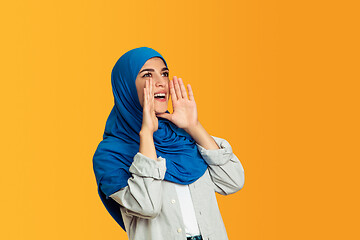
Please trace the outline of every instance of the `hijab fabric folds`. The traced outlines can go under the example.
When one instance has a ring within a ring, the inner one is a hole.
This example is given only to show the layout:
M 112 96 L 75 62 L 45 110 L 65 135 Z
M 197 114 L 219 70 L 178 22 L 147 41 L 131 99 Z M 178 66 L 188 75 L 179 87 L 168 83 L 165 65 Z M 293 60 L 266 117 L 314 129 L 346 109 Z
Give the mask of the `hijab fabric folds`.
M 119 204 L 109 197 L 112 194 L 127 186 L 127 181 L 131 176 L 129 169 L 134 157 L 139 150 L 140 139 L 139 134 L 142 123 L 142 108 L 140 104 L 135 83 L 136 78 L 140 70 L 147 60 L 154 57 L 158 57 L 162 59 L 167 67 L 166 61 L 160 54 L 151 48 L 141 47 L 126 52 L 116 63 L 112 71 L 111 78 L 112 87 L 114 98 L 114 104 L 106 123 L 102 141 L 99 144 L 93 157 L 93 166 L 98 188 L 98 192 L 103 203 L 111 215 L 126 232 L 121 215 Z M 166 119 L 159 118 L 158 130 L 153 135 L 157 155 L 166 159 L 166 172 L 164 180 L 186 185 L 192 183 L 202 176 L 207 168 L 207 165 L 198 150 L 195 142 L 192 137 L 183 130 Z

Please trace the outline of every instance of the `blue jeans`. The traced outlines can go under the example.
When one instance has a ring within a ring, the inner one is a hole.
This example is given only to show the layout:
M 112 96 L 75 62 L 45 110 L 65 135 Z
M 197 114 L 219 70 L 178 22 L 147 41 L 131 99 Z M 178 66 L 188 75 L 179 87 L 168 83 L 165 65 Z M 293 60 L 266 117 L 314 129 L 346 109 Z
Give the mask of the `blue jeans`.
M 200 235 L 196 235 L 198 236 L 187 237 L 187 240 L 202 240 L 202 236 Z

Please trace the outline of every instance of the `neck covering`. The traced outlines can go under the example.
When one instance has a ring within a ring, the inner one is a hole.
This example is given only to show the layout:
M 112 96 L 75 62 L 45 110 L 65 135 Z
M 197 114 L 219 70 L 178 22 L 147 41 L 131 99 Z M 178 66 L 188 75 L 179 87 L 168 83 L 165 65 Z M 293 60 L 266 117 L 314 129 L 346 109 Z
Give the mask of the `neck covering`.
M 136 78 L 142 67 L 148 59 L 155 57 L 161 58 L 167 67 L 165 59 L 157 52 L 151 48 L 141 47 L 129 51 L 119 58 L 112 71 L 111 78 L 112 87 L 114 98 L 114 104 L 106 123 L 102 141 L 99 144 L 93 157 L 93 167 L 100 197 L 107 210 L 120 226 L 126 231 L 120 210 L 120 205 L 108 196 L 127 186 L 127 182 L 131 175 L 129 169 L 134 157 L 139 150 L 140 139 L 139 134 L 142 123 L 142 108 L 139 100 L 135 83 Z M 163 118 L 158 118 L 158 129 L 153 135 L 156 152 L 157 155 L 166 159 L 166 171 L 164 180 L 180 184 L 186 185 L 195 181 L 203 175 L 207 169 L 207 165 L 199 152 L 194 139 L 186 132 L 168 120 Z

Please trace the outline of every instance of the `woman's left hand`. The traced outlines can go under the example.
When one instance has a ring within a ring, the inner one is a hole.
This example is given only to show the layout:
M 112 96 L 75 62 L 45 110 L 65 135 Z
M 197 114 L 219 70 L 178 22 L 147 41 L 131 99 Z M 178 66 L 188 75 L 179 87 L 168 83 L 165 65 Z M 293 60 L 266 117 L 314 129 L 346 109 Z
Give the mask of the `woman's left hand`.
M 197 109 L 192 89 L 189 83 L 187 87 L 189 94 L 189 98 L 184 85 L 182 79 L 174 76 L 172 81 L 170 81 L 170 92 L 172 101 L 173 109 L 173 113 L 171 114 L 168 113 L 156 114 L 156 116 L 161 117 L 167 119 L 175 124 L 176 126 L 185 130 L 195 127 L 199 124 L 198 119 Z

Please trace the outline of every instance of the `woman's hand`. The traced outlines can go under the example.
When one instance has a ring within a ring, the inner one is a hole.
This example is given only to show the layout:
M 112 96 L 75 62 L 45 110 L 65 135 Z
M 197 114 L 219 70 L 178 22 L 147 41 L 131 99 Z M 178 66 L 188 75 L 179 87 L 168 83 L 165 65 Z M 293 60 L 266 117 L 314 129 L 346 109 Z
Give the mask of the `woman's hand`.
M 146 81 L 144 91 L 143 113 L 143 118 L 142 123 L 141 132 L 148 132 L 152 135 L 158 128 L 158 120 L 155 114 L 154 103 L 154 98 L 153 81 L 151 77 L 148 81 L 148 79 L 144 80 Z
M 167 119 L 172 122 L 178 127 L 187 130 L 191 129 L 197 126 L 199 122 L 198 123 L 198 118 L 197 109 L 192 89 L 189 83 L 187 87 L 189 94 L 189 99 L 187 93 L 185 87 L 181 78 L 177 79 L 177 77 L 173 77 L 173 81 L 170 81 L 170 92 L 172 101 L 173 109 L 173 114 L 165 113 L 155 115 L 161 117 Z

